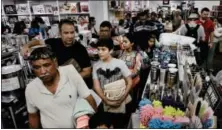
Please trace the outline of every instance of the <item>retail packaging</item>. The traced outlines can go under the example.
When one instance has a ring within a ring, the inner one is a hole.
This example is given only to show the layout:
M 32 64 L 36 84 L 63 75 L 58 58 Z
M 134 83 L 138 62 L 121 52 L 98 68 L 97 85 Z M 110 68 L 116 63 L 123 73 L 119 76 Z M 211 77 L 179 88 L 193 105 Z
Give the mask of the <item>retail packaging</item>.
M 34 5 L 33 7 L 32 5 L 33 13 L 34 14 L 41 14 L 45 13 L 45 10 L 44 5 Z
M 29 11 L 28 4 L 16 4 L 17 15 L 18 14 L 29 14 Z
M 14 5 L 4 5 L 4 8 L 5 14 L 17 14 L 16 10 L 16 6 Z

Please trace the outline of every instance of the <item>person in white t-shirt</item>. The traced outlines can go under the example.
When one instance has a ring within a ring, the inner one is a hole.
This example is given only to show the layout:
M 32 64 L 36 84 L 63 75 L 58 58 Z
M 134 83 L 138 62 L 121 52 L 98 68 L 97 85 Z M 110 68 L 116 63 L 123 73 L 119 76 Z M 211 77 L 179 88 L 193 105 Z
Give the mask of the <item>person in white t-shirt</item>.
M 31 52 L 29 59 L 33 69 L 34 74 L 38 77 L 28 84 L 25 93 L 27 108 L 29 115 L 29 123 L 31 128 L 40 128 L 40 122 L 43 128 L 75 128 L 73 115 L 73 111 L 75 107 L 76 103 L 78 97 L 86 99 L 92 107 L 96 111 L 97 107 L 94 99 L 90 93 L 90 91 L 86 85 L 82 78 L 75 68 L 71 65 L 61 67 L 57 67 L 57 61 L 54 54 L 50 50 L 49 48 L 45 47 L 40 47 L 42 48 L 37 48 Z

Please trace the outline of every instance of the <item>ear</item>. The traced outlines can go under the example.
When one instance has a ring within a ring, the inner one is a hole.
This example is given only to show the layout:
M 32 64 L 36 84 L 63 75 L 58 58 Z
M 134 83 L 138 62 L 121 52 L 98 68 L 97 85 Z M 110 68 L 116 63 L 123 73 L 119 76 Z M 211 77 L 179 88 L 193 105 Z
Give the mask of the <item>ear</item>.
M 112 54 L 113 53 L 113 49 L 111 49 L 109 53 Z
M 53 61 L 55 63 L 56 67 L 58 67 L 58 63 L 57 58 L 54 58 Z

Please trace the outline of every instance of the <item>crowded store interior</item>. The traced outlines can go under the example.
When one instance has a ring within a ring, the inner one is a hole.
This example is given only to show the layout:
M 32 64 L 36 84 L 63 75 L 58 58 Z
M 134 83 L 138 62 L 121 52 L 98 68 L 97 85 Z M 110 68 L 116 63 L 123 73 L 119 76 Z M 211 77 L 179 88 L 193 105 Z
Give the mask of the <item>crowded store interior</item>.
M 145 0 L 141 1 L 125 0 L 109 0 L 105 1 L 85 0 L 1 0 L 1 9 L 1 128 L 8 129 L 51 128 L 76 129 L 93 129 L 97 128 L 108 129 L 138 129 L 142 128 L 153 129 L 207 129 L 222 128 L 222 7 L 222 1 L 166 0 Z

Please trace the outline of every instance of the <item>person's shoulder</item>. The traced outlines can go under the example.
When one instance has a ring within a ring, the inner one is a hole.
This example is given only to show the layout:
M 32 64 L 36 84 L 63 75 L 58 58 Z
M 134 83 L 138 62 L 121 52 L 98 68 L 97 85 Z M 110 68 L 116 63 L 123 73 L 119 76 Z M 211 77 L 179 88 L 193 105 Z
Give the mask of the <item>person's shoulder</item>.
M 26 90 L 25 88 L 26 93 L 31 93 L 36 92 L 36 89 L 37 91 L 39 84 L 40 86 L 41 80 L 38 78 L 36 78 L 29 83 L 27 85 Z
M 103 62 L 100 60 L 98 61 L 93 65 L 93 69 L 97 69 L 98 67 L 102 66 Z
M 48 44 L 52 44 L 62 42 L 61 38 L 50 38 L 44 41 L 46 42 L 44 43 Z
M 76 68 L 71 64 L 70 65 L 60 66 L 59 67 L 59 72 L 67 72 L 68 70 L 68 72 Z
M 122 65 L 126 63 L 123 61 L 123 60 L 115 58 L 114 57 L 112 61 L 118 64 L 118 65 Z

